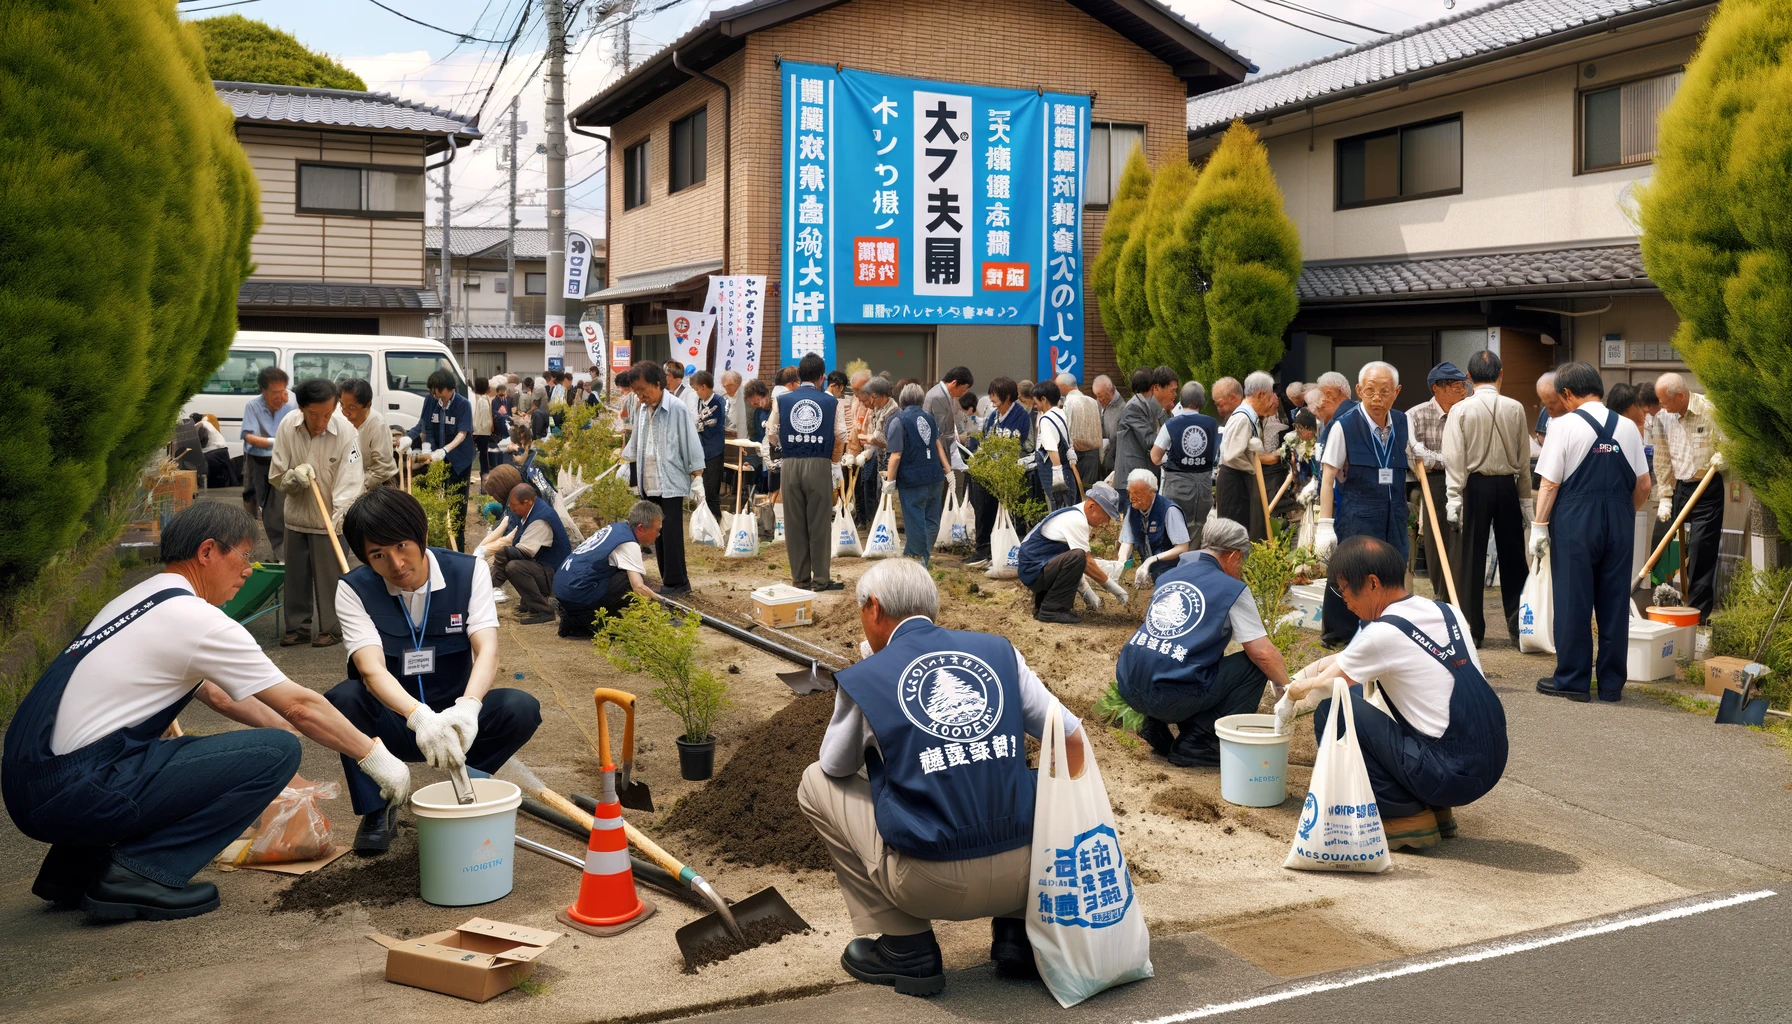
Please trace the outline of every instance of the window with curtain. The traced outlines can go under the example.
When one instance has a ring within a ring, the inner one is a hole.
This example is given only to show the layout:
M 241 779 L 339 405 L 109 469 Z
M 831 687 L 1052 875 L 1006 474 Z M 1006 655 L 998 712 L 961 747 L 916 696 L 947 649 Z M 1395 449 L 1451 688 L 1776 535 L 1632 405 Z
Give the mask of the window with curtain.
M 1670 73 L 1581 93 L 1581 172 L 1636 166 L 1652 162 L 1655 153 L 1659 118 L 1676 93 L 1684 77 L 1683 71 Z
M 1087 207 L 1104 207 L 1110 205 L 1126 164 L 1133 150 L 1143 145 L 1144 127 L 1140 125 L 1131 125 L 1102 122 L 1091 125 L 1088 159 L 1084 185 L 1084 202 Z
M 705 180 L 707 159 L 707 109 L 704 107 L 670 125 L 670 173 L 669 192 L 676 192 Z
M 623 154 L 624 170 L 624 191 L 623 204 L 625 209 L 631 209 L 647 203 L 649 144 L 647 140 L 643 141 L 626 149 Z
M 425 203 L 424 181 L 421 173 L 374 168 L 327 165 L 301 164 L 298 169 L 298 209 L 302 212 L 361 215 L 379 217 L 420 218 L 424 215 Z
M 1462 189 L 1462 128 L 1460 114 L 1447 118 L 1394 128 L 1340 140 L 1336 144 L 1336 205 L 1339 209 L 1457 193 Z

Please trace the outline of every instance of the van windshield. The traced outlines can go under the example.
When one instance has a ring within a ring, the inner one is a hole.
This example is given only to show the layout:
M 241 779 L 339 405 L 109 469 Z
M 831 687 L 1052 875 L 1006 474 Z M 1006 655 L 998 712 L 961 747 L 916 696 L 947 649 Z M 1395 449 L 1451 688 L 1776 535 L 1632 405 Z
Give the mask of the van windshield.
M 371 379 L 373 360 L 368 353 L 336 352 L 325 353 L 307 352 L 298 352 L 293 355 L 293 378 L 294 382 L 320 377 L 339 383 L 349 379 Z
M 278 356 L 276 351 L 231 349 L 221 367 L 214 371 L 201 389 L 200 394 L 243 396 L 252 396 L 259 393 L 256 384 L 257 376 L 263 368 L 278 365 Z
M 439 368 L 455 374 L 457 391 L 464 389 L 464 383 L 447 357 L 438 353 L 390 351 L 384 355 L 388 390 L 408 392 L 422 396 L 428 396 L 427 380 L 431 373 Z

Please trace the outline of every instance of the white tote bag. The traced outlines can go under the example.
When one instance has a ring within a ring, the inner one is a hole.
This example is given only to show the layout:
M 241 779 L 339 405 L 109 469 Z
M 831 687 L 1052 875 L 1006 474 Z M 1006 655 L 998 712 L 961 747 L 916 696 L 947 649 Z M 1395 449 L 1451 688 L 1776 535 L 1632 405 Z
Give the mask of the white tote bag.
M 1009 512 L 1005 506 L 999 506 L 991 534 L 991 558 L 986 574 L 989 578 L 1008 579 L 1017 578 L 1019 551 L 1021 540 L 1016 531 Z
M 689 519 L 689 531 L 691 542 L 695 544 L 722 547 L 726 541 L 726 536 L 715 516 L 711 513 L 706 502 L 700 497 Z
M 968 486 L 964 499 L 959 502 L 958 519 L 952 526 L 954 544 L 974 544 L 977 536 L 976 515 L 974 505 L 969 499 Z
M 939 529 L 934 545 L 935 550 L 946 549 L 959 542 L 953 537 L 954 527 L 958 521 L 960 503 L 949 474 L 946 483 L 944 501 L 940 519 Z
M 1069 1008 L 1106 989 L 1153 976 L 1147 923 L 1118 840 L 1112 808 L 1090 746 L 1084 743 L 1083 774 L 1073 779 L 1068 770 L 1062 706 L 1053 702 L 1042 741 L 1033 825 L 1031 892 L 1026 907 L 1027 932 L 1042 979 L 1061 1006 Z
M 851 511 L 850 503 L 843 499 L 835 504 L 832 526 L 832 534 L 831 557 L 836 559 L 849 557 L 856 558 L 863 556 L 863 549 Z
M 863 557 L 868 559 L 892 557 L 901 553 L 896 522 L 894 493 L 885 493 L 880 498 L 880 502 L 864 546 Z
M 1292 869 L 1379 873 L 1392 866 L 1383 827 L 1355 729 L 1353 704 L 1346 681 L 1340 678 L 1334 681 L 1330 710 L 1316 757 L 1309 789 L 1297 823 L 1296 835 L 1283 867 Z M 1344 737 L 1337 736 L 1337 715 L 1342 712 L 1345 729 Z
M 756 515 L 749 510 L 725 517 L 728 538 L 724 558 L 755 558 L 759 553 L 758 525 Z
M 1519 630 L 1518 645 L 1521 652 L 1555 654 L 1553 634 L 1553 599 L 1551 557 L 1546 552 L 1542 558 L 1534 561 L 1522 592 L 1519 613 Z

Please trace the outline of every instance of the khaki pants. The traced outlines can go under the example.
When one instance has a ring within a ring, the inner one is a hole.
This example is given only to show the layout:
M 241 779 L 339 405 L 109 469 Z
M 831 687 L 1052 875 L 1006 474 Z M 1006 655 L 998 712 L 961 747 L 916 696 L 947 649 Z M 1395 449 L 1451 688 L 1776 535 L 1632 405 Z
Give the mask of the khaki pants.
M 328 535 L 287 529 L 283 540 L 287 556 L 284 586 L 286 629 L 315 637 L 320 634 L 340 635 L 340 627 L 336 609 L 337 584 L 342 574 Z M 316 613 L 315 629 L 313 622 L 314 608 Z
M 1030 845 L 987 857 L 954 861 L 924 861 L 886 848 L 876 824 L 869 781 L 857 775 L 842 779 L 827 775 L 816 762 L 807 767 L 798 790 L 798 803 L 830 850 L 855 931 L 859 934 L 913 935 L 930 930 L 932 920 L 973 920 L 995 917 L 1020 917 L 1025 909 L 1031 863 Z

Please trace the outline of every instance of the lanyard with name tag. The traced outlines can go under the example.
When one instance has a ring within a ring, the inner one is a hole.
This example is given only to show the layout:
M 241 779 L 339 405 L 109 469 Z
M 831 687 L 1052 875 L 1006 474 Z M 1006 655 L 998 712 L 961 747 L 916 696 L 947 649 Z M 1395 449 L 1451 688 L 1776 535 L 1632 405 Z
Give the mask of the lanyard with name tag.
M 435 652 L 433 646 L 424 648 L 423 643 L 427 626 L 431 596 L 426 583 L 424 608 L 421 623 L 413 623 L 408 610 L 408 604 L 401 595 L 394 598 L 399 604 L 412 640 L 413 649 L 402 653 L 402 674 L 417 677 L 419 699 L 424 700 L 424 689 L 421 677 L 435 672 Z
M 1357 410 L 1362 416 L 1368 426 L 1368 432 L 1380 466 L 1378 473 L 1378 485 L 1389 486 L 1395 484 L 1394 471 L 1388 464 L 1391 458 L 1393 437 L 1391 415 L 1388 429 L 1389 437 L 1385 445 L 1380 439 L 1373 421 L 1368 418 L 1367 414 L 1362 414 L 1360 405 Z

